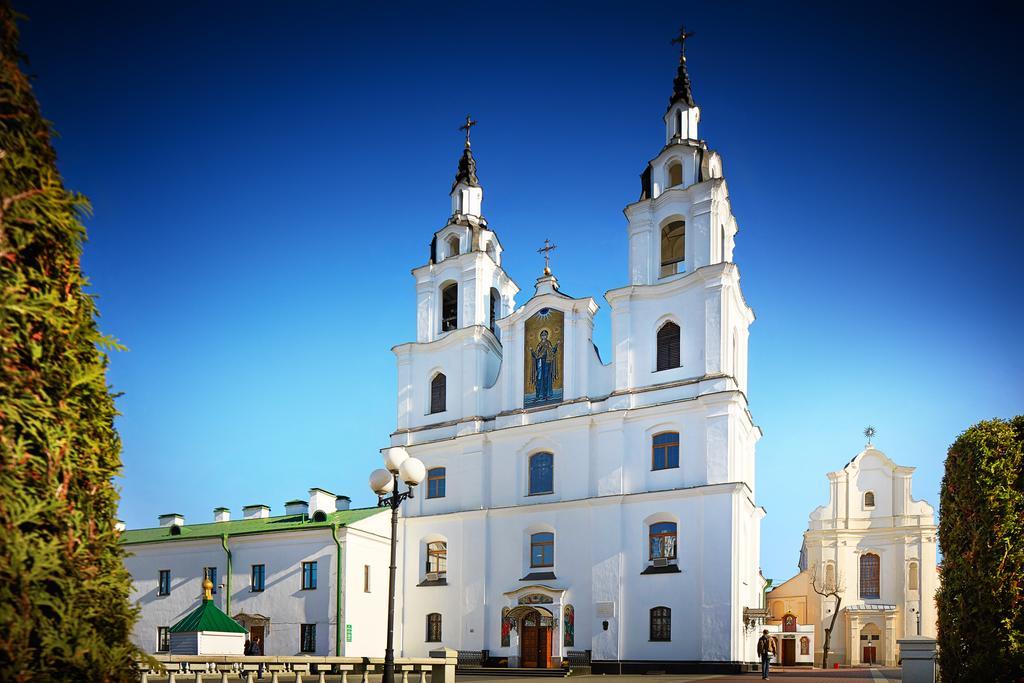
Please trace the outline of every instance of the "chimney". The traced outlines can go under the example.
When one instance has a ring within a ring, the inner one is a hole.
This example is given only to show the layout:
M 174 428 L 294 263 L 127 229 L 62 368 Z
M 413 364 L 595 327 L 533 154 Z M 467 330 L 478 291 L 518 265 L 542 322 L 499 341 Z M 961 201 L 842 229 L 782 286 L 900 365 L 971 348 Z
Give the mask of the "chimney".
M 183 526 L 185 521 L 184 516 L 179 513 L 167 513 L 158 516 L 159 526 L 162 527 Z
M 342 495 L 337 497 L 336 502 L 336 510 L 341 511 L 350 509 L 351 499 L 347 495 Z
M 270 515 L 270 507 L 262 504 L 254 504 L 250 505 L 244 506 L 242 510 L 244 519 L 255 519 L 268 518 Z
M 225 522 L 230 521 L 230 510 L 225 507 L 218 507 L 213 509 L 214 522 Z
M 284 506 L 286 515 L 292 515 L 307 514 L 309 506 L 306 501 L 297 499 L 285 502 Z
M 311 516 L 321 511 L 327 514 L 333 513 L 336 509 L 336 498 L 335 494 L 320 488 L 311 488 L 309 491 L 309 512 Z

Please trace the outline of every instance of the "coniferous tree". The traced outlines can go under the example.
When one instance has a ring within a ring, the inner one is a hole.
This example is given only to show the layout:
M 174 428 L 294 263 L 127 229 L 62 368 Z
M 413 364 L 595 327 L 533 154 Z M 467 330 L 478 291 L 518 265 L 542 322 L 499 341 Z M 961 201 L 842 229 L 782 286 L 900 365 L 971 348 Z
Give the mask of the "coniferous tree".
M 940 670 L 943 683 L 1014 682 L 1024 677 L 1024 415 L 1008 421 L 994 420 L 981 422 L 962 433 L 948 451 L 940 495 L 939 543 L 943 554 L 938 601 Z
M 115 400 L 106 382 L 106 352 L 114 343 L 97 332 L 95 301 L 86 292 L 80 261 L 85 232 L 82 219 L 89 207 L 85 198 L 66 189 L 57 168 L 51 128 L 44 119 L 22 66 L 16 17 L 7 0 L 0 0 L 0 681 L 116 681 L 136 679 L 133 659 L 139 654 L 128 638 L 137 613 L 129 601 L 130 577 L 123 565 L 115 519 L 118 495 L 112 480 L 120 469 L 120 441 L 114 427 Z

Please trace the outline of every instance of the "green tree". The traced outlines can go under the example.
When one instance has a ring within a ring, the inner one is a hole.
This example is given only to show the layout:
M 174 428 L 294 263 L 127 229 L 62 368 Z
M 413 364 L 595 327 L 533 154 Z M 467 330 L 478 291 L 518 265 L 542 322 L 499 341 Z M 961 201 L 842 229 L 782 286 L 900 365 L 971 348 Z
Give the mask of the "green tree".
M 940 663 L 943 683 L 1008 682 L 1024 677 L 1024 416 L 1018 416 L 1009 421 L 995 420 L 981 422 L 965 431 L 948 450 L 940 497 L 939 541 L 943 557 L 938 597 Z
M 50 124 L 45 121 L 22 66 L 15 15 L 7 0 L 0 0 L 0 363 L 0 681 L 125 681 L 137 678 L 133 658 L 139 654 L 128 638 L 137 613 L 129 602 L 130 578 L 122 563 L 115 520 L 118 495 L 112 480 L 120 468 L 120 439 L 114 427 L 115 400 L 106 382 L 107 353 L 114 343 L 96 330 L 97 311 L 79 264 L 85 232 L 82 220 L 89 207 L 85 198 L 66 189 L 57 168 Z

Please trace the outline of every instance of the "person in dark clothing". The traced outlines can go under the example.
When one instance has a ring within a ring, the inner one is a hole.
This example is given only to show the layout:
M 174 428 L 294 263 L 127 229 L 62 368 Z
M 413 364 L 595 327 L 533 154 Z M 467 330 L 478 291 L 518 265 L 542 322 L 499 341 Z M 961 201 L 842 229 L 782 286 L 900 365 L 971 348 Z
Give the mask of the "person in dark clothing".
M 762 679 L 768 680 L 769 675 L 769 668 L 772 657 L 776 654 L 776 650 L 774 642 L 768 635 L 768 631 L 766 628 L 757 643 L 757 654 L 761 660 L 762 668 Z

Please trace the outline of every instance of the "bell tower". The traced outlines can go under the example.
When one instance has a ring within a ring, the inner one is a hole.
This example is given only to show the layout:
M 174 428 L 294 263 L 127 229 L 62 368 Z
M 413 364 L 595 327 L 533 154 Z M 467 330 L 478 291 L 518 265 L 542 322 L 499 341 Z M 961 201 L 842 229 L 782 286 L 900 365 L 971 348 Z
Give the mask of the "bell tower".
M 630 280 L 632 284 L 653 285 L 694 271 L 705 266 L 730 261 L 736 227 L 724 183 L 721 157 L 698 136 L 698 126 L 701 112 L 694 99 L 685 53 L 686 40 L 694 35 L 683 28 L 672 42 L 679 45 L 679 61 L 667 110 L 663 118 L 665 126 L 665 145 L 643 172 L 640 200 L 625 209 L 629 221 L 630 251 Z
M 518 288 L 501 267 L 502 247 L 496 233 L 490 229 L 482 211 L 483 190 L 477 174 L 477 163 L 473 154 L 470 137 L 471 129 L 478 123 L 467 116 L 460 130 L 465 132 L 465 143 L 450 193 L 451 213 L 445 226 L 436 232 L 431 242 L 428 263 L 414 270 L 417 292 L 417 341 L 422 343 L 436 340 L 457 329 L 475 326 L 485 327 L 496 336 L 499 330 L 494 321 L 511 313 Z

